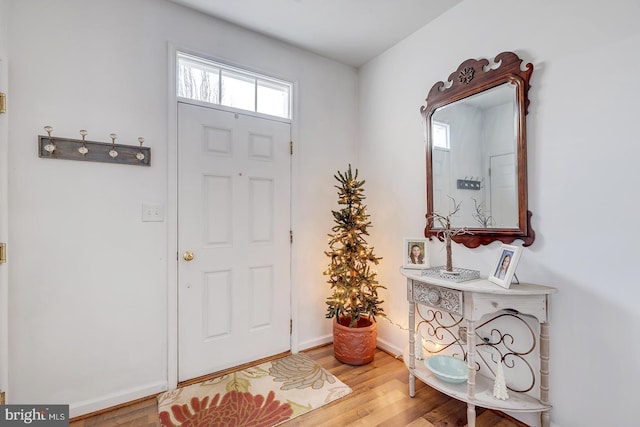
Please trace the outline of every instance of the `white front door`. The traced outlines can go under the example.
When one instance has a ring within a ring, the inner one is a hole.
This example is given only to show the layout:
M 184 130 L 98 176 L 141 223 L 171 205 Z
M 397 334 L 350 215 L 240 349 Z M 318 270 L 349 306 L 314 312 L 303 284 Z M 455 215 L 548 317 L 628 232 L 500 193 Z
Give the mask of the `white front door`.
M 494 221 L 491 226 L 501 228 L 517 228 L 519 224 L 518 221 L 518 203 L 517 180 L 515 158 L 515 153 L 506 153 L 508 154 L 490 156 L 490 214 Z
M 178 104 L 178 302 L 178 380 L 183 381 L 276 354 L 288 351 L 290 347 L 290 124 L 183 103 Z

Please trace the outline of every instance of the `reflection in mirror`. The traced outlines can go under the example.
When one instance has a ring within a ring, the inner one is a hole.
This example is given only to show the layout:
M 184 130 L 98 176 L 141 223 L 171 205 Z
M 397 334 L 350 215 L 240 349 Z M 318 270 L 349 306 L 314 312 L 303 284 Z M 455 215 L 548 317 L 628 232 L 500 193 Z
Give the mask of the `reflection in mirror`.
M 531 213 L 528 209 L 526 119 L 529 102 L 528 93 L 533 64 L 525 64 L 514 52 L 502 52 L 495 57 L 492 63 L 486 59 L 467 59 L 449 77 L 447 83 L 439 81 L 429 91 L 425 105 L 420 110 L 425 120 L 427 143 L 426 183 L 427 205 L 425 237 L 441 236 L 442 229 L 433 221 L 434 213 L 446 215 L 454 210 L 454 206 L 460 204 L 460 209 L 451 218 L 453 228 L 465 228 L 470 232 L 454 236 L 453 240 L 471 248 L 497 241 L 509 244 L 519 238 L 525 247 L 531 245 L 536 235 L 530 224 Z
M 460 210 L 452 219 L 452 227 L 485 228 L 518 228 L 517 165 L 516 161 L 517 141 L 516 113 L 516 86 L 509 82 L 439 108 L 432 114 L 431 125 L 433 176 L 433 208 L 436 213 L 447 213 L 452 209 L 454 200 L 460 203 Z

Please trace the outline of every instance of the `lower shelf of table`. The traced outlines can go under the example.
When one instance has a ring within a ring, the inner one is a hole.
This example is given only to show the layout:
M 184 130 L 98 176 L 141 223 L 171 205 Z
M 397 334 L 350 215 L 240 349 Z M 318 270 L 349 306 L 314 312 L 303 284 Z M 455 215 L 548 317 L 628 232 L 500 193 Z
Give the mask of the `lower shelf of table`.
M 506 400 L 500 400 L 493 397 L 493 387 L 494 381 L 477 373 L 475 379 L 475 399 L 470 399 L 468 395 L 467 386 L 467 382 L 456 384 L 449 383 L 439 380 L 424 364 L 424 360 L 415 360 L 415 367 L 412 371 L 415 377 L 431 387 L 458 400 L 473 404 L 485 408 L 513 412 L 540 412 L 549 410 L 552 406 L 543 404 L 538 400 L 526 394 L 509 391 L 509 398 Z M 403 359 L 407 368 L 411 372 L 409 365 L 409 351 L 407 347 L 403 353 Z

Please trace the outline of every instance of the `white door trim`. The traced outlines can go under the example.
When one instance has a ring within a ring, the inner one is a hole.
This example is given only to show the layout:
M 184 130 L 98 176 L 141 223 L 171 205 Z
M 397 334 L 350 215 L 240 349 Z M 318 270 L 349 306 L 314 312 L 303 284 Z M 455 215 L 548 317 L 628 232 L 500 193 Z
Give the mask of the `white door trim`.
M 176 59 L 177 49 L 169 43 L 168 54 L 168 62 L 169 66 L 168 75 L 169 80 L 168 101 L 168 138 L 167 157 L 168 161 L 167 170 L 168 175 L 167 190 L 167 207 L 166 211 L 167 231 L 167 318 L 167 382 L 169 391 L 177 388 L 178 378 L 178 268 L 177 262 L 178 250 L 178 218 L 177 187 L 178 183 L 177 130 L 177 110 L 178 106 L 176 84 Z
M 178 51 L 198 53 L 189 48 L 178 46 L 170 42 L 168 46 L 168 78 L 167 163 L 167 207 L 166 211 L 167 231 L 167 366 L 167 380 L 168 390 L 177 389 L 178 380 L 178 233 L 178 203 L 177 199 L 178 177 L 178 128 L 178 100 L 176 86 L 176 55 Z M 291 311 L 293 330 L 291 337 L 291 352 L 296 354 L 299 350 L 297 330 L 298 322 L 296 271 L 292 256 L 291 263 Z M 294 146 L 294 154 L 291 159 L 291 222 L 292 230 L 296 229 L 297 220 L 294 207 L 298 200 L 298 184 L 299 170 L 296 152 L 300 148 Z M 298 112 L 298 81 L 293 83 L 293 118 L 291 122 L 291 134 L 293 142 L 297 140 L 298 132 L 297 120 Z M 295 237 L 290 253 L 295 250 Z M 202 54 L 203 57 L 211 56 Z
M 9 318 L 8 313 L 8 264 L 2 264 L 0 267 L 0 389 L 9 397 L 9 388 L 8 379 L 9 365 L 8 361 L 9 355 L 8 341 L 9 331 L 8 322 Z M 8 113 L 0 114 L 0 242 L 8 243 L 8 234 L 9 230 L 8 223 L 8 143 L 9 139 L 8 134 Z M 8 90 L 8 66 L 6 57 L 0 56 L 0 92 L 6 93 Z M 6 20 L 7 19 L 3 19 L 3 24 Z M 0 52 L 2 55 L 6 52 Z

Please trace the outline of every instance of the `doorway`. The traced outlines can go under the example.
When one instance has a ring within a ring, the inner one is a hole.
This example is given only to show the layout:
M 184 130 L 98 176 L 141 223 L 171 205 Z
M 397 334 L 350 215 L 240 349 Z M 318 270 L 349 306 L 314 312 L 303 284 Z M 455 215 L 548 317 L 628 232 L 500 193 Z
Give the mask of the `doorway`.
M 515 153 L 508 153 L 504 154 L 490 156 L 490 203 L 491 215 L 494 221 L 493 227 L 504 228 L 518 228 L 519 221 L 518 216 L 518 200 L 516 166 Z
M 290 350 L 291 292 L 290 263 L 291 161 L 290 148 L 291 132 L 290 123 L 192 104 L 178 102 L 177 172 L 178 322 L 178 381 L 181 382 Z

